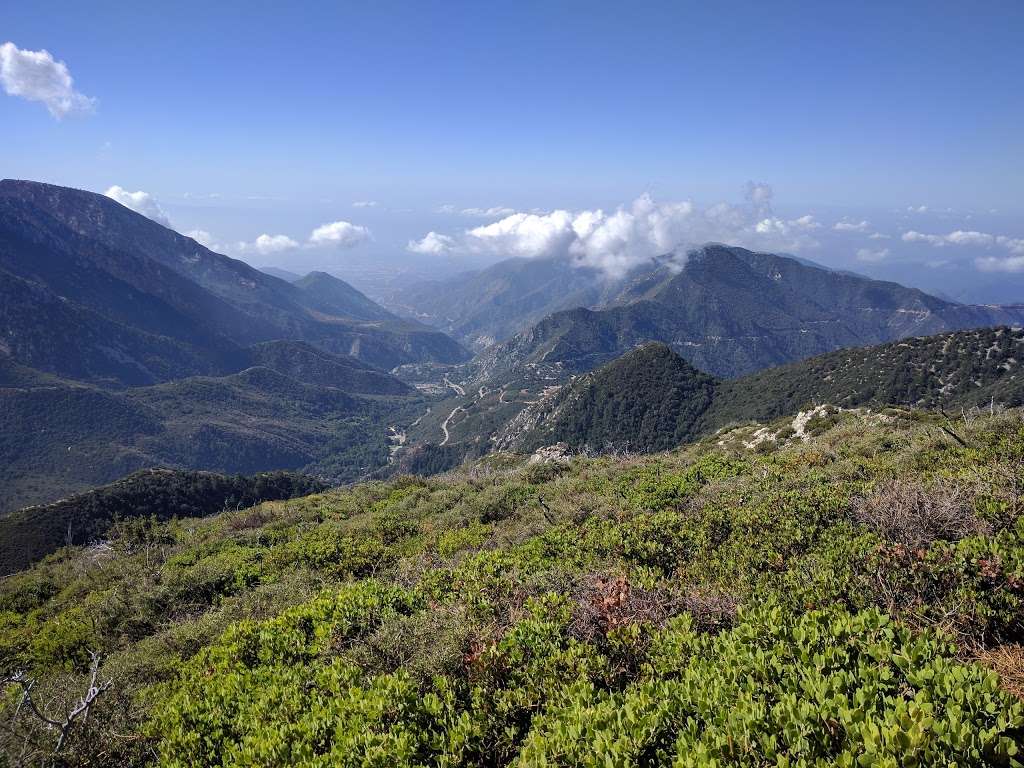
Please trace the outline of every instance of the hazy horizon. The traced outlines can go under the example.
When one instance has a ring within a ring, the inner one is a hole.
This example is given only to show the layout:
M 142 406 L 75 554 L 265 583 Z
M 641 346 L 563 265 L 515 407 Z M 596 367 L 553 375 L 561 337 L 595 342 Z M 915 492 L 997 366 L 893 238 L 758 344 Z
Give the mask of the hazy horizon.
M 754 3 L 732 3 L 728 9 L 657 3 L 627 9 L 608 4 L 309 6 L 299 15 L 268 6 L 178 4 L 174 12 L 138 7 L 46 3 L 9 9 L 0 36 L 2 175 L 91 189 L 256 266 L 327 270 L 367 288 L 395 270 L 438 277 L 515 256 L 540 257 L 572 251 L 587 263 L 615 272 L 655 252 L 709 240 L 786 253 L 973 302 L 1024 302 L 1024 140 L 1020 133 L 1024 63 L 1015 46 L 1024 30 L 1024 9 L 1017 3 L 987 3 L 982 7 L 924 2 L 839 9 L 803 2 L 770 9 Z

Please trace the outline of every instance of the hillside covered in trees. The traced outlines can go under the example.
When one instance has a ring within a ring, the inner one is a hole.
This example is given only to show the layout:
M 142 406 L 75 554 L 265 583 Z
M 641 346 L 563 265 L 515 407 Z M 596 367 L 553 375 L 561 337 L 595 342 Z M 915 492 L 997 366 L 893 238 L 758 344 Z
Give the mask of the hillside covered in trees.
M 247 476 L 169 469 L 140 470 L 108 485 L 51 504 L 28 507 L 0 516 L 0 574 L 7 574 L 20 569 L 65 545 L 94 543 L 105 535 L 114 523 L 140 518 L 163 521 L 173 518 L 201 517 L 228 509 L 244 509 L 264 501 L 288 499 L 324 490 L 328 485 L 314 477 L 288 472 L 273 472 Z
M 69 547 L 0 583 L 0 674 L 5 681 L 0 742 L 11 764 L 213 766 L 504 766 L 1019 765 L 1024 729 L 1024 489 L 1024 420 L 1019 410 L 963 418 L 952 427 L 938 414 L 890 409 L 837 413 L 804 435 L 786 434 L 750 449 L 758 427 L 738 427 L 669 454 L 527 463 L 496 455 L 460 472 L 431 478 L 404 477 L 203 518 L 118 526 L 104 547 Z
M 533 427 L 517 444 L 530 450 L 560 441 L 576 449 L 600 450 L 613 449 L 649 452 L 668 449 L 737 422 L 769 420 L 826 403 L 843 408 L 866 406 L 903 405 L 932 409 L 1024 405 L 1024 377 L 1020 363 L 1024 358 L 1024 329 L 997 327 L 908 339 L 874 347 L 845 349 L 731 380 L 716 379 L 696 369 L 663 344 L 646 344 L 563 388 L 555 397 L 536 406 Z

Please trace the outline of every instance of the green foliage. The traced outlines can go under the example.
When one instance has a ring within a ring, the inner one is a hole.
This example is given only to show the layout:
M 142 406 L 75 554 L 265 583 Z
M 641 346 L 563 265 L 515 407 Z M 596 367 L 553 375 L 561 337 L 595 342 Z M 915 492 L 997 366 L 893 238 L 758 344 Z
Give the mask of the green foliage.
M 122 520 L 103 546 L 67 548 L 0 582 L 0 672 L 25 671 L 57 706 L 74 706 L 94 650 L 114 686 L 54 761 L 66 765 L 512 765 L 1014 765 L 1013 747 L 1023 739 L 1020 706 L 1004 692 L 1022 687 L 1007 665 L 999 678 L 973 662 L 994 652 L 1012 655 L 1024 640 L 1024 421 L 1013 410 L 956 426 L 963 445 L 913 414 L 846 414 L 806 441 L 794 439 L 766 456 L 723 438 L 657 456 L 577 459 L 543 472 L 509 455 L 436 478 L 399 477 L 202 518 Z M 22 729 L 31 722 L 10 695 L 0 703 L 0 717 Z M 2 732 L 0 749 L 16 757 L 22 744 Z
M 671 505 L 677 504 L 709 482 L 738 475 L 749 468 L 748 462 L 717 453 L 707 453 L 678 473 L 667 471 L 657 463 L 651 463 L 634 473 L 627 473 L 619 480 L 618 491 L 633 508 L 640 510 L 659 510 Z
M 330 651 L 365 634 L 388 618 L 412 611 L 416 601 L 409 593 L 368 580 L 289 610 L 270 622 L 242 622 L 233 626 L 218 643 L 200 653 L 185 667 L 156 712 L 150 728 L 161 737 L 161 758 L 164 765 L 271 765 L 308 763 L 320 744 L 342 733 L 335 756 L 339 758 L 358 749 L 366 755 L 414 755 L 420 697 L 414 688 L 400 676 L 361 688 L 359 670 L 332 657 Z M 398 721 L 397 733 L 388 732 L 387 723 Z
M 263 473 L 251 476 L 227 476 L 206 472 L 161 469 L 139 471 L 111 484 L 49 505 L 28 508 L 0 517 L 0 571 L 7 573 L 17 570 L 67 544 L 87 544 L 102 537 L 116 521 L 129 520 L 141 515 L 159 520 L 210 515 L 224 510 L 251 507 L 263 501 L 293 498 L 324 490 L 327 485 L 315 477 L 287 472 Z
M 735 627 L 718 635 L 695 632 L 688 614 L 651 633 L 638 672 L 626 678 L 613 675 L 616 636 L 607 637 L 605 652 L 594 643 L 576 640 L 568 630 L 572 611 L 565 600 L 550 594 L 528 606 L 529 616 L 511 627 L 500 641 L 475 657 L 461 674 L 433 679 L 423 691 L 402 671 L 366 677 L 358 668 L 329 653 L 330 647 L 349 642 L 392 613 L 412 610 L 413 600 L 369 582 L 287 612 L 263 625 L 239 624 L 211 649 L 192 660 L 152 720 L 165 765 L 459 765 L 500 764 L 570 766 L 625 765 L 812 765 L 823 759 L 838 765 L 963 763 L 981 765 L 1009 764 L 1024 733 L 1024 706 L 999 690 L 995 674 L 956 661 L 953 646 L 937 634 L 909 632 L 874 610 L 852 615 L 837 608 L 794 617 L 777 608 L 754 609 Z M 629 641 L 652 631 L 639 626 Z
M 620 691 L 602 691 L 590 682 L 580 682 L 538 718 L 519 756 L 518 765 L 586 766 L 642 764 L 684 766 L 743 765 L 863 765 L 1006 764 L 1019 757 L 1024 728 L 1024 706 L 999 691 L 995 674 L 954 661 L 952 645 L 931 633 L 916 635 L 872 611 L 852 615 L 834 608 L 793 618 L 776 609 L 757 609 L 733 629 L 717 635 L 694 633 L 686 616 L 655 636 L 642 676 Z

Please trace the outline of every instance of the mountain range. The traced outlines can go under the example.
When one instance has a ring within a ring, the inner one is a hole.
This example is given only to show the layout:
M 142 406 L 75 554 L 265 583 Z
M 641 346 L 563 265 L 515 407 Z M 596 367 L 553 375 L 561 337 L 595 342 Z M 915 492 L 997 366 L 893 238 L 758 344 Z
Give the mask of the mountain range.
M 340 279 L 315 271 L 290 284 L 211 250 L 101 195 L 33 182 L 3 181 L 0 185 L 0 483 L 0 511 L 56 499 L 151 466 L 247 473 L 305 467 L 334 482 L 352 480 L 387 463 L 390 456 L 388 425 L 421 408 L 421 396 L 387 371 L 400 364 L 428 362 L 447 364 L 465 360 L 469 354 L 449 336 L 414 321 L 400 319 Z
M 720 245 L 708 245 L 691 253 L 682 267 L 661 263 L 617 286 L 615 294 L 595 308 L 581 307 L 555 312 L 526 330 L 482 352 L 475 362 L 477 379 L 508 377 L 510 370 L 530 365 L 554 365 L 574 373 L 589 371 L 646 341 L 663 341 L 701 370 L 720 376 L 734 377 L 844 347 L 877 344 L 902 338 L 984 326 L 1021 324 L 1024 320 L 1024 306 L 989 306 L 956 304 L 901 285 L 825 269 L 791 258 Z
M 647 450 L 695 437 L 728 419 L 769 419 L 821 397 L 839 403 L 913 401 L 896 383 L 910 370 L 897 345 L 863 353 L 862 371 L 847 358 L 828 358 L 828 352 L 965 329 L 1021 325 L 1024 307 L 963 305 L 905 287 L 823 267 L 804 260 L 711 243 L 686 255 L 648 259 L 617 279 L 569 258 L 512 259 L 446 282 L 428 282 L 387 297 L 384 307 L 332 274 L 260 270 L 218 253 L 101 195 L 34 182 L 0 181 L 0 511 L 49 502 L 151 467 L 238 473 L 300 469 L 335 484 L 393 471 L 434 471 L 496 449 L 526 450 L 555 440 L 589 447 L 627 443 Z M 1015 379 L 999 375 L 998 387 L 963 390 L 963 381 L 996 376 L 988 362 L 972 352 L 953 392 L 965 404 L 986 394 L 1000 401 L 1016 399 Z M 927 341 L 913 375 L 949 387 L 946 368 L 921 368 L 929 358 L 947 360 Z M 845 370 L 878 385 L 871 396 Z M 957 341 L 975 350 L 982 335 Z M 920 405 L 954 402 L 928 395 Z M 828 375 L 832 383 L 821 390 L 814 378 Z M 645 401 L 629 400 L 633 392 L 647 392 Z
M 612 277 L 569 256 L 531 259 L 515 258 L 442 282 L 420 283 L 384 297 L 394 311 L 429 322 L 481 353 L 478 366 L 486 373 L 522 363 L 559 362 L 578 372 L 606 362 L 645 340 L 662 340 L 702 369 L 721 375 L 738 375 L 844 346 L 880 343 L 898 338 L 1024 320 L 1024 307 L 963 305 L 893 283 L 871 279 L 851 272 L 833 270 L 806 259 L 755 252 L 711 243 L 680 257 L 669 255 L 640 262 L 622 276 Z
M 644 452 L 663 450 L 700 438 L 732 423 L 769 421 L 823 404 L 844 408 L 897 405 L 928 409 L 1024 405 L 1024 378 L 1020 366 L 1024 356 L 1024 329 L 1007 327 L 993 327 L 911 338 L 882 345 L 843 349 L 728 380 L 700 370 L 661 342 L 645 342 L 600 368 L 582 375 L 540 365 L 512 378 L 469 388 L 435 405 L 408 430 L 408 450 L 399 460 L 403 471 L 441 471 L 470 458 L 496 451 L 528 452 L 558 442 L 586 452 L 625 450 Z
M 452 364 L 469 358 L 464 348 L 440 332 L 389 313 L 343 281 L 322 273 L 312 273 L 295 285 L 255 269 L 242 262 L 213 252 L 193 240 L 132 211 L 103 195 L 33 182 L 5 180 L 0 183 L 0 321 L 5 329 L 2 352 L 27 365 L 73 379 L 124 385 L 150 384 L 194 374 L 235 373 L 245 361 L 240 349 L 254 343 L 281 339 L 302 340 L 331 353 L 349 355 L 386 370 L 404 363 L 430 361 Z

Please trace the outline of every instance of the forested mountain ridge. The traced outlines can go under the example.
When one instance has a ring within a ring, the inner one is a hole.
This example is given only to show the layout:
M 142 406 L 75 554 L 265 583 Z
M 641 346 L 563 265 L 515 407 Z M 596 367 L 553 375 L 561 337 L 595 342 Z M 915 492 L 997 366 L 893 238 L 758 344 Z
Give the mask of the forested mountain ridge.
M 1024 427 L 1019 410 L 971 418 L 948 435 L 941 417 L 894 408 L 884 417 L 845 411 L 801 439 L 783 441 L 773 450 L 745 447 L 756 428 L 748 426 L 669 454 L 523 464 L 511 457 L 491 457 L 466 471 L 429 479 L 403 477 L 207 518 L 118 526 L 103 547 L 71 547 L 0 583 L 0 655 L 10 694 L 1 700 L 0 750 L 33 764 L 146 766 L 161 765 L 345 764 L 491 766 L 622 764 L 752 766 L 767 760 L 845 765 L 917 760 L 923 765 L 1013 766 L 1024 738 L 1024 531 L 1019 477 L 1024 463 Z M 81 698 L 92 678 L 98 687 L 88 718 L 74 720 L 61 740 L 30 706 L 17 706 L 26 686 L 40 712 L 54 720 Z
M 300 342 L 269 342 L 241 351 L 250 366 L 227 376 L 187 377 L 155 385 L 135 387 L 115 391 L 45 375 L 0 357 L 0 488 L 0 511 L 46 502 L 118 479 L 141 468 L 166 467 L 246 474 L 283 469 L 303 469 L 336 482 L 352 481 L 388 463 L 388 426 L 410 422 L 423 407 L 420 395 L 394 377 L 353 359 L 335 356 Z
M 599 451 L 608 447 L 646 452 L 664 450 L 737 422 L 770 420 L 824 403 L 843 408 L 895 405 L 929 409 L 1024 405 L 1024 329 L 1000 327 L 914 338 L 866 348 L 846 349 L 732 380 L 717 380 L 691 367 L 664 344 L 647 344 L 565 387 L 535 415 L 535 428 L 524 436 L 518 447 L 530 450 L 546 444 L 563 441 L 573 448 Z
M 493 450 L 530 450 L 562 441 L 578 451 L 628 450 L 646 452 L 667 449 L 737 421 L 767 421 L 827 402 L 839 407 L 902 405 L 929 409 L 1024 404 L 1024 378 L 1020 366 L 1024 356 L 1024 332 L 1019 328 L 997 327 L 910 338 L 882 345 L 840 350 L 731 380 L 714 377 L 698 370 L 667 346 L 656 342 L 642 344 L 594 372 L 575 376 L 558 366 L 530 367 L 522 377 L 469 389 L 434 406 L 410 431 L 409 449 L 403 467 L 451 467 L 465 456 L 476 457 Z
M 92 544 L 105 536 L 114 524 L 145 525 L 151 520 L 204 516 L 228 509 L 244 509 L 264 501 L 294 498 L 325 490 L 328 485 L 314 477 L 285 472 L 266 473 L 247 477 L 218 475 L 214 473 L 164 469 L 149 469 L 136 472 L 113 483 L 46 505 L 23 508 L 0 516 L 0 575 L 4 576 L 21 569 L 63 546 Z

